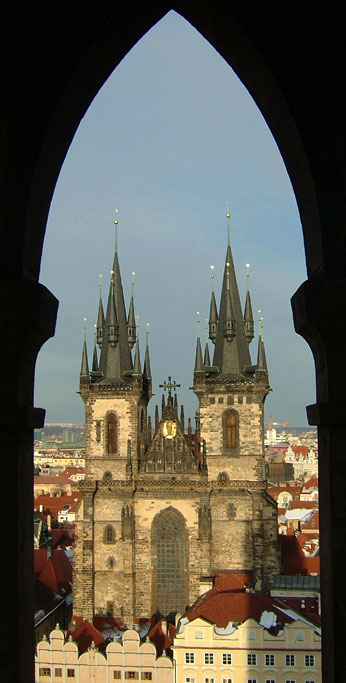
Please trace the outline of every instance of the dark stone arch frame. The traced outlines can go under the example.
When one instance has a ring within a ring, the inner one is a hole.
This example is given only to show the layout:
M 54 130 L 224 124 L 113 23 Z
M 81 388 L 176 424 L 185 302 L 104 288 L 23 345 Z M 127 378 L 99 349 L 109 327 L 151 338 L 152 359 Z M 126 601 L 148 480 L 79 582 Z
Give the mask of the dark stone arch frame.
M 5 36 L 4 49 L 12 76 L 4 81 L 3 202 L 3 227 L 1 237 L 3 299 L 0 316 L 5 328 L 3 381 L 6 403 L 1 415 L 2 448 L 14 456 L 3 464 L 4 479 L 19 482 L 22 499 L 12 502 L 12 515 L 16 509 L 18 535 L 13 534 L 8 554 L 11 559 L 11 572 L 4 573 L 4 581 L 13 580 L 3 606 L 8 618 L 3 640 L 7 663 L 7 681 L 33 681 L 32 656 L 32 559 L 30 514 L 31 508 L 31 460 L 33 427 L 41 427 L 45 412 L 32 408 L 35 359 L 43 342 L 54 334 L 57 300 L 37 282 L 45 224 L 53 189 L 64 157 L 81 117 L 109 73 L 137 40 L 173 6 L 158 1 L 138 8 L 134 17 L 129 8 L 102 1 L 91 10 L 77 1 L 55 13 L 53 25 L 39 6 L 6 5 L 4 9 Z M 295 190 L 302 220 L 309 277 L 293 298 L 295 325 L 312 349 L 316 366 L 317 404 L 308 410 L 310 423 L 319 425 L 322 566 L 322 593 L 326 678 L 337 681 L 346 677 L 342 637 L 338 624 L 342 623 L 345 605 L 340 593 L 343 577 L 339 556 L 346 553 L 339 520 L 345 520 L 343 445 L 345 440 L 343 345 L 345 320 L 346 248 L 343 154 L 344 139 L 343 92 L 340 67 L 344 59 L 341 47 L 345 41 L 343 8 L 336 4 L 312 10 L 293 1 L 283 23 L 276 4 L 260 8 L 247 0 L 240 4 L 228 2 L 203 5 L 194 1 L 174 3 L 173 7 L 201 32 L 233 68 L 254 97 L 279 145 Z M 18 616 L 12 604 L 20 606 Z M 46 92 L 42 98 L 42 82 Z

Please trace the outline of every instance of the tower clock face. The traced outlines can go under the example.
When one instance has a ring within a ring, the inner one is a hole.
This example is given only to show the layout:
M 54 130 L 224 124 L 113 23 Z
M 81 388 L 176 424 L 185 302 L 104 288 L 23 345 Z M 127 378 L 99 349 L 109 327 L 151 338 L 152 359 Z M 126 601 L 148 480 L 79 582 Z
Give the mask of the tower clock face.
M 171 420 L 166 420 L 163 424 L 162 430 L 163 434 L 166 439 L 171 439 L 175 437 L 177 427 L 175 422 Z

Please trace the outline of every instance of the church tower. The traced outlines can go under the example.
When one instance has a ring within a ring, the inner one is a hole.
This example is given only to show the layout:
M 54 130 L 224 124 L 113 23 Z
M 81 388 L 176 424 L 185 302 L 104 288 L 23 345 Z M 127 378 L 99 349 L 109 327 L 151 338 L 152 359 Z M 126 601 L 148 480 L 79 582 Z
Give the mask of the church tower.
M 254 325 L 250 292 L 248 287 L 243 315 L 241 306 L 230 242 L 230 215 L 227 211 L 228 239 L 219 311 L 217 307 L 213 286 L 211 297 L 209 323 L 209 337 L 214 345 L 213 364 L 210 363 L 208 342 L 203 363 L 199 337 L 197 343 L 194 377 L 194 391 L 199 400 L 200 439 L 206 454 L 209 488 L 209 501 L 212 531 L 211 550 L 211 571 L 226 570 L 253 570 L 255 590 L 269 590 L 274 575 L 279 573 L 276 506 L 266 491 L 266 482 L 264 478 L 264 401 L 270 390 L 262 330 L 258 342 L 257 363 L 252 365 L 249 348 L 254 335 Z
M 165 616 L 183 610 L 195 601 L 203 588 L 203 579 L 218 571 L 253 570 L 256 590 L 268 589 L 273 575 L 278 573 L 276 507 L 265 491 L 263 452 L 263 402 L 269 390 L 264 344 L 260 337 L 257 364 L 252 366 L 248 346 L 254 335 L 250 292 L 247 296 L 244 317 L 242 315 L 230 245 L 228 245 L 219 314 L 214 292 L 212 296 L 209 328 L 215 351 L 212 366 L 207 346 L 203 359 L 201 345 L 198 337 L 194 373 L 194 390 L 200 401 L 196 432 L 193 438 L 190 420 L 186 434 L 183 406 L 178 407 L 177 384 L 170 377 L 159 386 L 163 389 L 161 410 L 156 406 L 154 420 L 147 416 L 148 403 L 152 395 L 151 368 L 147 333 L 143 369 L 135 320 L 133 292 L 126 315 L 116 242 L 106 313 L 100 296 L 91 370 L 89 366 L 86 339 L 83 346 L 80 380 L 80 393 L 85 405 L 85 445 L 86 477 L 79 485 L 83 494 L 76 525 L 76 547 L 74 561 L 74 614 L 90 621 L 97 615 L 119 616 L 126 625 L 132 625 L 137 617 L 149 617 L 155 613 Z

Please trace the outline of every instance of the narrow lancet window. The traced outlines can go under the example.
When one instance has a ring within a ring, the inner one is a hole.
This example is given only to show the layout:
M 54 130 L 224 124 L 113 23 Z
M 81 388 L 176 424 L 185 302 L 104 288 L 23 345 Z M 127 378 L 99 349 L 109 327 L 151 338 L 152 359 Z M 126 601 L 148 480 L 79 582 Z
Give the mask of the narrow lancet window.
M 225 424 L 225 441 L 227 449 L 232 449 L 236 448 L 237 444 L 237 416 L 235 411 L 230 411 L 226 413 Z
M 112 413 L 107 416 L 106 425 L 106 445 L 108 454 L 115 454 L 117 449 L 117 422 L 115 414 Z

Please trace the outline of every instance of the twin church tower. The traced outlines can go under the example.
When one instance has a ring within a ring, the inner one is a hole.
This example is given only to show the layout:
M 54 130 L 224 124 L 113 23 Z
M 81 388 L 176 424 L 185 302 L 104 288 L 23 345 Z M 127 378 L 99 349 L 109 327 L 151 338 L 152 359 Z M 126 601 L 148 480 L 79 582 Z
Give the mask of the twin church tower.
M 183 410 L 178 409 L 175 383 L 170 378 L 162 385 L 167 392 L 162 398 L 161 415 L 156 407 L 155 421 L 146 415 L 152 392 L 152 378 L 147 334 L 144 362 L 142 367 L 136 330 L 133 295 L 126 311 L 116 246 L 106 312 L 100 296 L 96 335 L 100 356 L 95 345 L 91 370 L 84 341 L 80 381 L 80 393 L 85 405 L 85 446 L 86 478 L 79 484 L 83 495 L 78 515 L 74 564 L 74 614 L 92 622 L 94 615 L 113 615 L 129 626 L 139 617 L 148 617 L 157 612 L 163 616 L 184 611 L 205 589 L 205 579 L 219 572 L 252 571 L 254 591 L 269 590 L 274 575 L 279 573 L 276 505 L 266 493 L 263 444 L 264 400 L 270 391 L 263 338 L 259 336 L 257 362 L 252 364 L 249 349 L 255 331 L 249 290 L 243 316 L 229 238 L 229 217 L 228 213 L 228 242 L 219 311 L 213 290 L 210 304 L 209 337 L 215 347 L 212 363 L 207 343 L 204 356 L 198 336 L 192 387 L 200 402 L 195 435 L 185 431 Z

